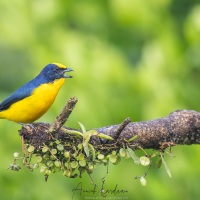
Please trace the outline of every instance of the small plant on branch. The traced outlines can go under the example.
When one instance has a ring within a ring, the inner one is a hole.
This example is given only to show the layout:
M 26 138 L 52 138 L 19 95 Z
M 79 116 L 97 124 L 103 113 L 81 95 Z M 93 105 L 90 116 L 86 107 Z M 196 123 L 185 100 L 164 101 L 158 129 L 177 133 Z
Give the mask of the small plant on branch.
M 110 163 L 117 165 L 123 159 L 132 159 L 135 164 L 148 167 L 147 171 L 141 176 L 134 177 L 140 180 L 142 185 L 146 186 L 146 177 L 152 164 L 157 157 L 158 168 L 163 163 L 167 173 L 171 178 L 171 174 L 163 155 L 168 147 L 171 151 L 172 146 L 180 144 L 200 144 L 200 115 L 198 112 L 185 110 L 181 111 L 176 111 L 164 118 L 143 122 L 131 122 L 130 118 L 125 119 L 121 124 L 87 130 L 82 123 L 79 122 L 80 130 L 64 127 L 64 123 L 66 122 L 77 102 L 76 97 L 70 99 L 59 116 L 56 119 L 53 124 L 43 123 L 24 124 L 19 132 L 22 139 L 22 152 L 14 152 L 14 161 L 8 168 L 17 172 L 22 168 L 18 163 L 19 160 L 23 160 L 23 164 L 31 171 L 38 169 L 44 174 L 46 181 L 51 173 L 61 172 L 64 176 L 71 178 L 81 177 L 84 172 L 90 175 L 97 166 L 101 164 L 106 166 Z M 143 154 L 140 158 L 135 154 L 136 150 L 142 150 Z M 152 156 L 146 153 L 145 149 L 154 149 Z

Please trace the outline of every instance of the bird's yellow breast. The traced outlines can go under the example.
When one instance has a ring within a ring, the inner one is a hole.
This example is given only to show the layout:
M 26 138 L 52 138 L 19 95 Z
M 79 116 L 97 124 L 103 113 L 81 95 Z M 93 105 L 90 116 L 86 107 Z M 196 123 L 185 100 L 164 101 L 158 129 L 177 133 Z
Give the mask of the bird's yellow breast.
M 12 104 L 8 109 L 1 112 L 0 113 L 0 118 L 5 119 L 11 120 L 12 121 L 26 123 L 30 123 L 38 119 L 39 118 L 47 111 L 54 101 L 57 95 L 57 94 L 64 82 L 64 78 L 62 78 L 54 81 L 54 82 L 42 84 L 37 88 L 33 90 L 32 94 L 29 96 Z

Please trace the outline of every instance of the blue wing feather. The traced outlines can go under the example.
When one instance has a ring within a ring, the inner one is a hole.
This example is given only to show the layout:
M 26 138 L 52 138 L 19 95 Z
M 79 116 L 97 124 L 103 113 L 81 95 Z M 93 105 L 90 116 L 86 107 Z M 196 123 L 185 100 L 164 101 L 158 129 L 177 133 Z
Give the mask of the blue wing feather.
M 0 111 L 2 111 L 8 109 L 12 104 L 25 98 L 31 95 L 32 92 L 30 91 L 23 90 L 23 88 L 20 88 L 17 90 L 9 96 L 3 101 L 1 102 L 0 107 Z
M 19 88 L 13 93 L 0 103 L 0 111 L 2 111 L 8 109 L 12 104 L 17 102 L 31 95 L 34 89 L 38 87 L 40 85 L 48 82 L 45 78 L 39 75 L 38 76 L 24 85 Z

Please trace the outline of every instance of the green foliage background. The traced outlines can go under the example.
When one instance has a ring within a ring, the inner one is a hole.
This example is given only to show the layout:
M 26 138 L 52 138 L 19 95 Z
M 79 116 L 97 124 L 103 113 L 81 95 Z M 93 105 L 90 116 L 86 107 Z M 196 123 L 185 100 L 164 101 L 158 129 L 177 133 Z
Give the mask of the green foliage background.
M 66 81 L 53 106 L 39 121 L 52 122 L 62 108 L 69 97 L 77 96 L 79 101 L 68 122 L 67 126 L 78 127 L 77 121 L 83 122 L 87 129 L 119 123 L 129 116 L 135 121 L 147 120 L 165 116 L 176 109 L 190 109 L 199 110 L 200 58 L 200 4 L 198 0 L 84 0 L 69 1 L 61 0 L 44 0 L 24 1 L 12 0 L 8 1 L 0 0 L 0 99 L 2 100 L 17 88 L 38 74 L 42 67 L 51 62 L 60 62 L 74 69 L 74 78 Z M 145 167 L 137 166 L 130 160 L 124 160 L 117 166 L 109 165 L 109 172 L 105 184 L 105 189 L 113 189 L 118 183 L 118 189 L 128 190 L 126 194 L 107 195 L 111 198 L 134 199 L 198 199 L 200 195 L 199 186 L 199 156 L 200 150 L 198 146 L 184 147 L 173 147 L 174 158 L 167 155 L 166 159 L 172 174 L 171 180 L 167 175 L 163 166 L 159 171 L 154 163 L 147 177 L 147 187 L 141 186 L 138 180 L 133 179 L 137 175 L 141 175 L 146 171 Z M 66 178 L 60 174 L 51 175 L 48 183 L 44 182 L 43 176 L 39 171 L 31 172 L 24 168 L 19 173 L 6 170 L 12 160 L 13 152 L 21 150 L 21 143 L 18 133 L 20 125 L 1 119 L 0 128 L 0 199 L 18 199 L 22 200 L 33 199 L 71 199 L 73 189 L 82 181 L 84 189 L 93 189 L 89 177 L 85 174 L 83 179 L 72 179 Z M 106 174 L 106 167 L 98 166 L 94 173 L 93 177 L 100 186 L 100 179 Z M 80 196 L 77 192 L 73 199 L 87 199 L 93 195 L 84 193 Z

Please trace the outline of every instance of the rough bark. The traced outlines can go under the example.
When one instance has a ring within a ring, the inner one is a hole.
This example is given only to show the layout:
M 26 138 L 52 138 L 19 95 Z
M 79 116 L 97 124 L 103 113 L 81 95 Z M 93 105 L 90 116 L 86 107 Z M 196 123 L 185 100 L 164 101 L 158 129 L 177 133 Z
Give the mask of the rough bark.
M 164 149 L 170 146 L 179 145 L 185 145 L 200 144 L 200 113 L 195 111 L 189 110 L 178 110 L 171 113 L 165 117 L 148 121 L 138 122 L 130 122 L 130 118 L 125 119 L 121 124 L 115 125 L 111 125 L 99 128 L 94 128 L 98 133 L 102 133 L 110 136 L 114 139 L 112 140 L 103 139 L 93 135 L 90 139 L 89 143 L 93 145 L 95 149 L 102 151 L 107 150 L 105 151 L 113 150 L 117 150 L 124 146 L 128 146 L 133 149 L 143 148 L 144 149 Z M 63 127 L 63 125 L 68 118 L 77 101 L 77 98 L 71 98 L 66 105 L 63 110 L 61 114 L 56 118 L 55 122 L 51 125 L 47 123 L 34 123 L 30 125 L 23 125 L 21 130 L 19 131 L 25 143 L 32 145 L 36 148 L 50 143 L 52 139 L 57 139 L 64 142 L 68 142 L 77 145 L 81 143 L 83 139 L 75 135 L 70 134 L 66 133 L 66 130 L 75 130 L 72 128 Z M 130 142 L 128 140 L 134 136 L 137 135 L 136 139 Z

